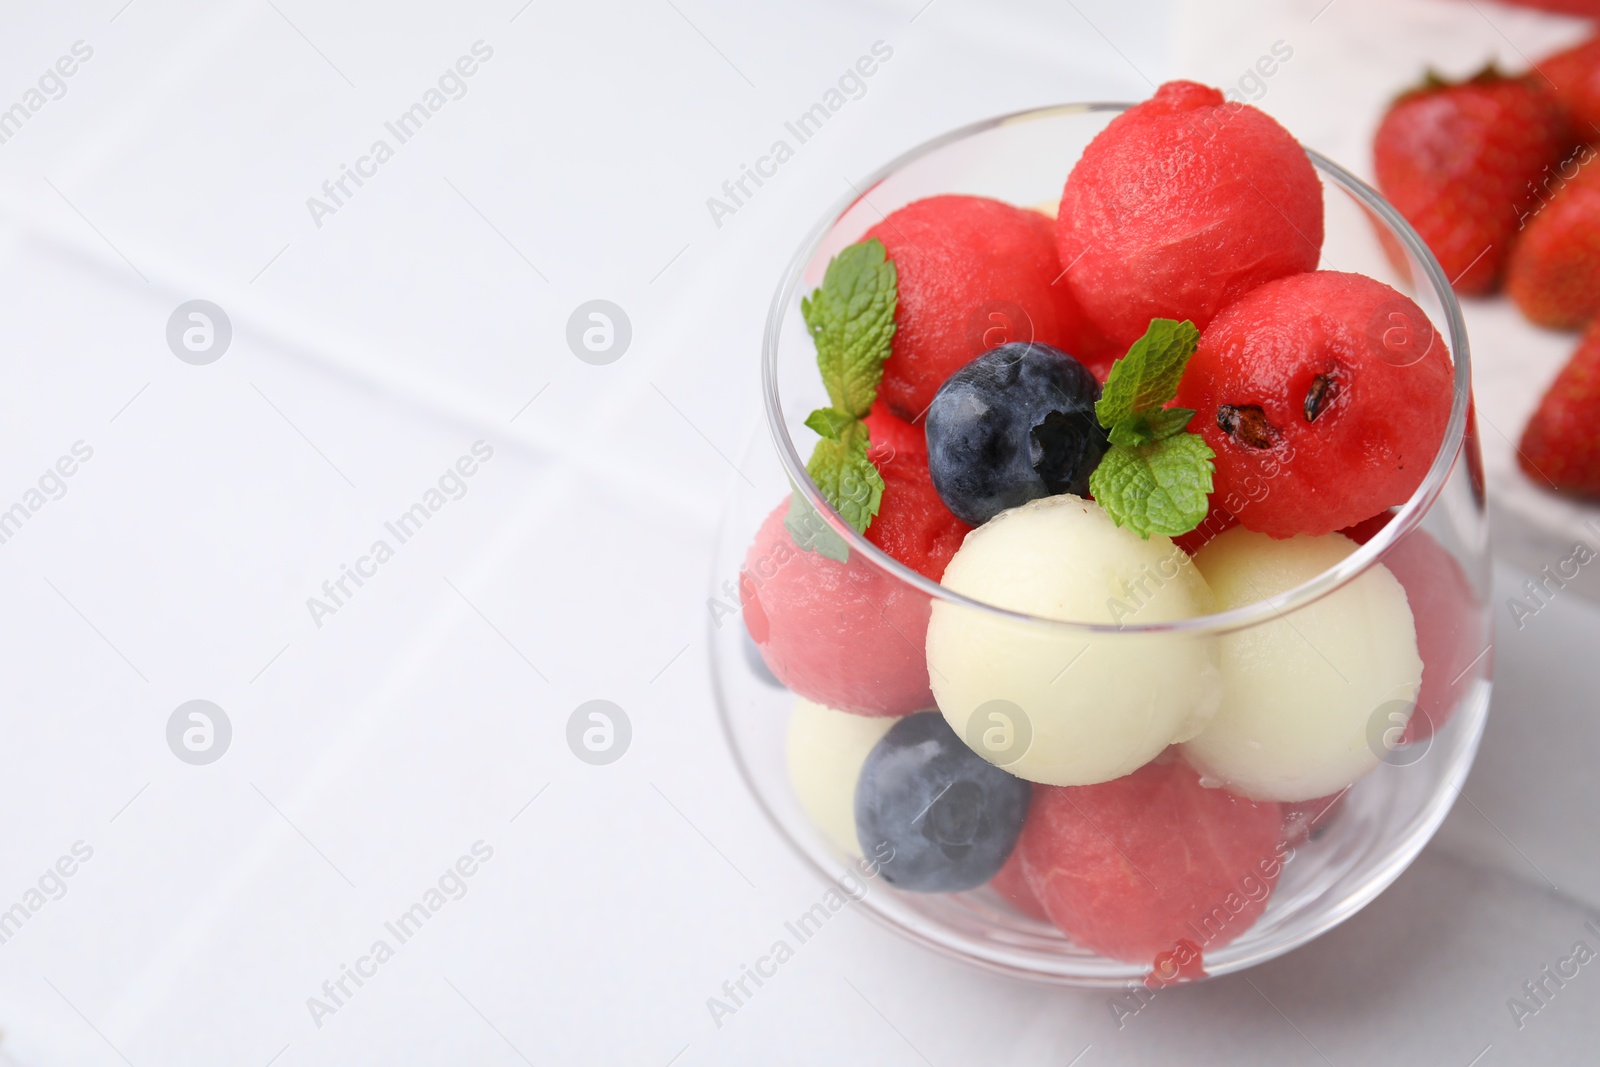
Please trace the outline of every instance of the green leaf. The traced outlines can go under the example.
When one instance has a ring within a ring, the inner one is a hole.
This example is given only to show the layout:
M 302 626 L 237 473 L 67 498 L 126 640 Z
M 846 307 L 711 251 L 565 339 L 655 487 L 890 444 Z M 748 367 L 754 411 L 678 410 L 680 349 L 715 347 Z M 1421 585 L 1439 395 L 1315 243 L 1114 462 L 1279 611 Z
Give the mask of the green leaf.
M 796 546 L 802 550 L 813 551 L 841 563 L 848 563 L 849 553 L 848 546 L 840 535 L 827 524 L 805 496 L 797 487 L 792 493 L 789 508 L 784 521 L 785 527 Z
M 1184 431 L 1190 421 L 1196 413 L 1194 409 L 1172 407 L 1144 413 L 1154 439 L 1158 441 L 1173 437 Z
M 1192 409 L 1180 408 L 1159 408 L 1130 416 L 1118 422 L 1110 431 L 1109 438 L 1112 444 L 1127 447 L 1138 447 L 1171 437 L 1183 431 L 1196 412 Z
M 1146 332 L 1112 368 L 1096 406 L 1096 416 L 1103 427 L 1111 429 L 1129 416 L 1162 406 L 1174 399 L 1184 368 L 1198 346 L 1199 332 L 1191 321 L 1179 322 L 1167 319 L 1152 319 Z
M 847 247 L 830 261 L 821 286 L 802 302 L 802 314 L 817 347 L 819 368 L 833 408 L 849 418 L 863 418 L 871 410 L 895 330 L 894 318 L 897 305 L 897 271 L 880 241 L 875 238 Z
M 1145 334 L 1113 366 L 1096 407 L 1096 418 L 1109 432 L 1110 447 L 1090 477 L 1090 493 L 1113 520 L 1147 539 L 1153 533 L 1176 537 L 1195 528 L 1206 515 L 1214 470 L 1214 453 L 1199 435 L 1184 431 L 1196 412 L 1190 409 L 1163 407 L 1175 398 L 1186 365 L 1198 347 L 1199 332 L 1192 322 L 1153 318 Z
M 1108 450 L 1090 478 L 1090 491 L 1098 503 L 1119 526 L 1126 526 L 1146 539 L 1153 533 L 1173 537 L 1189 532 L 1205 517 L 1212 485 L 1214 452 L 1198 434 L 1184 433 L 1138 447 L 1115 446 Z
M 811 412 L 804 424 L 821 436 L 806 469 L 828 502 L 856 530 L 864 534 L 880 508 L 884 484 L 881 476 L 867 456 L 868 433 L 862 420 L 871 410 L 894 337 L 898 275 L 880 240 L 872 239 L 845 248 L 828 263 L 822 286 L 802 301 L 802 314 L 818 351 L 818 366 L 832 406 Z M 797 489 L 784 522 L 796 545 L 845 563 L 849 549 L 841 536 L 824 520 Z
M 818 442 L 807 465 L 807 472 L 827 500 L 847 523 L 863 534 L 879 510 L 884 486 L 883 478 L 867 456 L 868 436 L 864 424 L 852 421 L 841 439 L 824 439 Z
M 833 440 L 841 440 L 846 432 L 857 420 L 832 408 L 822 408 L 814 411 L 807 417 L 804 424 L 822 437 Z

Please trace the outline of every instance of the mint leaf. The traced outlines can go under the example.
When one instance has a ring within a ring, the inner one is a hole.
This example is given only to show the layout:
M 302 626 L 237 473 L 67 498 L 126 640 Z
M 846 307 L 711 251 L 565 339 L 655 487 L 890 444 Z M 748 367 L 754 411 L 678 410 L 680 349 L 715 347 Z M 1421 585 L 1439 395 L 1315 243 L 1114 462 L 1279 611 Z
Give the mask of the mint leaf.
M 1138 447 L 1171 437 L 1183 431 L 1196 412 L 1192 409 L 1180 408 L 1159 408 L 1126 417 L 1112 427 L 1109 438 L 1113 445 L 1128 447 Z
M 1102 426 L 1112 429 L 1125 418 L 1148 409 L 1158 408 L 1174 399 L 1186 363 L 1198 346 L 1199 332 L 1191 321 L 1179 322 L 1167 319 L 1153 319 L 1144 335 L 1113 366 L 1095 408 L 1097 417 Z
M 1206 515 L 1212 482 L 1214 452 L 1198 434 L 1184 433 L 1138 447 L 1115 446 L 1108 450 L 1090 477 L 1090 491 L 1098 503 L 1119 526 L 1126 526 L 1146 539 L 1153 533 L 1173 537 L 1192 531 Z
M 898 271 L 876 238 L 847 247 L 830 261 L 821 286 L 801 302 L 802 313 L 818 352 L 818 365 L 832 406 L 813 411 L 804 422 L 823 439 L 816 444 L 806 470 L 825 498 L 854 530 L 865 533 L 881 506 L 884 481 L 868 455 L 869 436 L 863 420 L 873 405 L 895 331 L 894 317 L 898 299 Z M 828 525 L 797 488 L 784 523 L 796 545 L 841 562 L 848 560 L 848 547 L 839 533 Z
M 1089 491 L 1118 526 L 1126 526 L 1146 539 L 1153 533 L 1174 537 L 1193 530 L 1206 515 L 1216 456 L 1200 435 L 1184 431 L 1196 412 L 1190 409 L 1163 407 L 1175 398 L 1186 365 L 1198 346 L 1199 332 L 1192 322 L 1153 318 L 1145 334 L 1113 366 L 1095 408 L 1097 419 L 1109 432 L 1110 447 L 1090 477 Z
M 802 302 L 802 314 L 817 347 L 819 368 L 833 408 L 849 418 L 864 418 L 873 403 L 895 331 L 894 317 L 897 305 L 897 271 L 880 241 L 875 238 L 847 247 L 830 261 L 821 286 Z
M 819 441 L 807 466 L 807 472 L 824 496 L 846 522 L 859 532 L 864 533 L 879 510 L 884 484 L 882 477 L 867 455 L 868 437 L 864 423 L 853 422 L 842 438 Z
M 803 423 L 822 437 L 833 440 L 841 440 L 846 431 L 859 421 L 832 408 L 824 408 L 813 411 Z
M 841 536 L 829 526 L 801 491 L 796 488 L 792 492 L 789 509 L 785 516 L 784 525 L 795 545 L 802 550 L 813 551 L 841 563 L 847 563 L 849 556 L 848 547 Z

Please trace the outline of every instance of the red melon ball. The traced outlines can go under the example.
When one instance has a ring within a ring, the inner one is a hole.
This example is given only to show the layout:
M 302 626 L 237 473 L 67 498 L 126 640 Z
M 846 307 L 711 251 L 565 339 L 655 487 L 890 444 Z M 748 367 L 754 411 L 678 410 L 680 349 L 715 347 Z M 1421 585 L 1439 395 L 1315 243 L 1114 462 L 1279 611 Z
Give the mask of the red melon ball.
M 926 462 L 927 446 L 925 431 L 922 425 L 909 423 L 890 412 L 882 400 L 876 400 L 864 420 L 868 433 L 870 443 L 875 452 L 886 450 L 892 456 L 901 455 L 919 457 Z
M 931 600 L 854 550 L 843 563 L 797 546 L 785 524 L 791 503 L 784 501 L 765 519 L 748 551 L 739 586 L 745 624 L 764 661 L 781 683 L 803 697 L 841 710 L 866 715 L 903 715 L 934 706 L 923 652 Z M 947 510 L 932 484 L 925 458 L 875 448 L 871 454 L 885 482 L 879 513 L 867 529 L 867 539 L 894 558 L 936 582 L 970 529 Z
M 864 236 L 881 240 L 898 273 L 897 328 L 878 394 L 890 411 L 903 419 L 918 423 L 938 388 L 953 372 L 991 348 L 1011 342 L 1036 340 L 1072 352 L 1077 345 L 1081 316 L 1066 284 L 1052 285 L 1059 275 L 1052 221 L 1041 213 L 980 196 L 946 195 L 919 200 L 891 213 Z
M 1322 185 L 1308 157 L 1292 136 L 1264 112 L 1238 102 L 1226 102 L 1219 91 L 1192 82 L 1176 81 L 1162 85 L 1151 99 L 1118 116 L 1089 145 L 1066 181 L 1057 220 L 1058 257 L 1082 311 L 1113 347 L 1124 351 L 1145 332 L 1152 318 L 1188 319 L 1203 329 L 1219 311 L 1263 282 L 1316 268 L 1324 235 Z
M 874 446 L 869 454 L 884 480 L 885 487 L 879 512 L 866 531 L 866 538 L 890 556 L 935 582 L 941 580 L 946 567 L 972 528 L 951 513 L 933 485 L 925 454 L 895 453 L 887 446 Z
M 1479 678 L 1486 676 L 1492 665 L 1488 622 L 1484 617 L 1484 604 L 1457 559 L 1424 530 L 1414 530 L 1386 553 L 1382 560 L 1406 592 L 1415 623 L 1419 656 L 1424 664 L 1417 705 L 1401 737 L 1402 744 L 1425 740 L 1446 724 Z M 1363 545 L 1393 518 L 1386 511 L 1342 532 Z
M 992 889 L 1023 915 L 1041 922 L 1050 922 L 1049 917 L 1028 883 L 1022 862 L 1020 849 L 1014 849 L 1007 861 L 988 883 Z
M 1179 759 L 1161 758 L 1123 777 L 1098 785 L 1067 787 L 1037 786 L 1018 847 L 1029 884 L 1052 922 L 1077 943 L 1110 958 L 1153 965 L 1187 939 L 1206 951 L 1228 943 L 1247 930 L 1263 910 L 1284 862 L 1279 845 L 1283 816 L 1278 802 L 1250 802 L 1220 789 L 1201 787 L 1198 774 Z
M 796 546 L 783 522 L 791 507 L 787 499 L 766 518 L 748 552 L 739 584 L 745 626 L 770 670 L 781 683 L 804 698 L 844 711 L 866 715 L 904 715 L 933 705 L 923 647 L 929 613 L 929 599 L 867 562 L 863 554 L 853 551 L 845 564 Z
M 1406 500 L 1419 486 L 1441 445 L 1452 404 L 1454 370 L 1446 344 L 1414 302 L 1383 283 L 1361 275 L 1321 271 L 1270 281 L 1233 304 L 1207 327 L 1181 381 L 1176 404 L 1197 411 L 1190 425 L 1216 451 L 1213 499 L 1247 528 L 1279 538 L 1332 532 Z

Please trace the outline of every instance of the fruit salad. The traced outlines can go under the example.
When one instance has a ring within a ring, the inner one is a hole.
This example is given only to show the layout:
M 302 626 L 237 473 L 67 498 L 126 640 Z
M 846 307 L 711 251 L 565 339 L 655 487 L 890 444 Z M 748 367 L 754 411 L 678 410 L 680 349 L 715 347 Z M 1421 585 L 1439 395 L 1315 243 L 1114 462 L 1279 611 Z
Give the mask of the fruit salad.
M 1320 269 L 1324 224 L 1321 180 L 1296 139 L 1264 113 L 1193 82 L 1173 82 L 1112 120 L 1085 150 L 1048 211 L 970 195 L 935 195 L 894 210 L 834 257 L 801 308 L 828 401 L 804 421 L 816 438 L 806 471 L 815 488 L 776 502 L 749 546 L 739 584 L 743 623 L 767 670 L 797 697 L 787 733 L 788 775 L 800 807 L 840 854 L 868 857 L 884 883 L 907 893 L 990 893 L 1023 922 L 1049 923 L 1083 950 L 1144 967 L 1158 983 L 1203 977 L 1206 954 L 1244 934 L 1264 912 L 1291 857 L 1341 816 L 1347 791 L 1382 763 L 1387 745 L 1423 739 L 1446 725 L 1482 647 L 1471 585 L 1447 550 L 1418 530 L 1318 600 L 1229 629 L 1205 620 L 1282 596 L 1341 566 L 1417 492 L 1446 438 L 1456 371 L 1446 341 L 1408 296 L 1368 276 Z M 983 329 L 997 312 L 1013 329 Z

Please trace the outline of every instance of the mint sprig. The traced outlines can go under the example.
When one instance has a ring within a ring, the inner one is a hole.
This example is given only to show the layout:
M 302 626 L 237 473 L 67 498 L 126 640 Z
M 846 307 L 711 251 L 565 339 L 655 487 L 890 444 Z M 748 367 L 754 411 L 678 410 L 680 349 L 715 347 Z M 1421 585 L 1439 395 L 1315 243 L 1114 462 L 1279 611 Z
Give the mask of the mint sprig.
M 846 417 L 860 419 L 867 415 L 876 395 L 895 330 L 894 317 L 897 305 L 897 271 L 880 241 L 874 238 L 845 248 L 828 263 L 822 286 L 802 302 L 802 314 L 817 347 L 819 368 L 834 411 Z
M 869 436 L 863 420 L 872 407 L 894 337 L 898 273 L 880 241 L 874 238 L 845 248 L 828 263 L 822 285 L 802 301 L 802 314 L 818 351 L 818 366 L 832 406 L 811 412 L 804 424 L 820 435 L 806 470 L 826 499 L 853 528 L 864 534 L 880 508 L 884 481 L 868 457 Z M 796 489 L 785 524 L 797 546 L 843 562 L 849 557 L 846 545 Z
M 1163 319 L 1152 319 L 1146 332 L 1113 367 L 1095 407 L 1100 424 L 1109 429 L 1130 416 L 1152 409 L 1158 409 L 1175 398 L 1185 365 L 1198 346 L 1199 332 L 1192 322 Z
M 864 422 L 855 422 L 838 439 L 826 438 L 818 442 L 807 465 L 807 472 L 824 496 L 847 522 L 859 532 L 865 532 L 880 508 L 884 484 L 881 474 L 868 457 L 868 436 Z
M 1185 366 L 1198 346 L 1199 332 L 1192 322 L 1153 319 L 1146 332 L 1112 368 L 1095 408 L 1098 421 L 1108 430 L 1111 445 L 1090 478 L 1090 493 L 1116 524 L 1126 526 L 1146 539 L 1153 533 L 1171 537 L 1190 532 L 1204 519 L 1212 486 L 1215 454 L 1200 435 L 1185 431 L 1195 412 L 1189 409 L 1164 407 L 1175 398 Z

